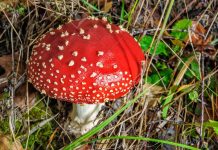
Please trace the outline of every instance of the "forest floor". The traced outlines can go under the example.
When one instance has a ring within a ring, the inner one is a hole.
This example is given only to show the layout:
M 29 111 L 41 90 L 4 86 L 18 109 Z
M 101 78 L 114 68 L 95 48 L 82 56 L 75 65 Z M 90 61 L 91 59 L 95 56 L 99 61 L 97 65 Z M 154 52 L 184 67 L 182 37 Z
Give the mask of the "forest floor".
M 176 0 L 137 0 L 133 1 L 127 0 L 52 0 L 48 1 L 18 0 L 1 0 L 0 5 L 0 149 L 9 150 L 32 149 L 36 150 L 49 149 L 53 150 L 62 149 L 78 149 L 82 150 L 91 149 L 112 149 L 121 150 L 134 149 L 138 150 L 151 149 L 163 149 L 167 150 L 180 149 L 218 149 L 218 56 L 218 2 L 214 0 Z M 76 137 L 65 132 L 63 128 L 72 105 L 67 102 L 58 102 L 38 92 L 27 80 L 27 63 L 36 40 L 50 29 L 69 21 L 88 17 L 93 16 L 100 18 L 106 17 L 110 22 L 123 27 L 139 42 L 146 58 L 146 63 L 143 76 L 140 83 L 128 94 L 114 102 L 107 102 L 100 114 L 103 118 L 96 127 L 84 136 Z

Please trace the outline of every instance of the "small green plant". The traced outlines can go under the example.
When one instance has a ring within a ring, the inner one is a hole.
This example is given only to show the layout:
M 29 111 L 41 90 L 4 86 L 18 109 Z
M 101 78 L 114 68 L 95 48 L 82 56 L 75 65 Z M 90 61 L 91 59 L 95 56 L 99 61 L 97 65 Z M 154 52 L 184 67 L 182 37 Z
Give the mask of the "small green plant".
M 150 36 L 144 35 L 146 36 L 143 36 L 140 42 L 140 44 L 142 48 L 145 52 L 149 51 L 150 54 L 155 56 L 160 55 L 168 56 L 169 54 L 169 52 L 167 52 L 167 49 L 165 44 L 161 41 L 160 41 L 156 47 L 156 50 L 155 48 L 156 42 L 152 43 L 154 44 L 152 45 L 151 46 L 153 38 L 154 37 Z
M 191 63 L 189 69 L 186 71 L 185 76 L 187 79 L 191 79 L 196 78 L 199 80 L 200 80 L 200 68 L 199 64 L 195 58 Z M 184 60 L 183 58 L 184 62 L 189 58 L 184 58 Z M 181 67 L 178 68 L 181 69 Z
M 0 125 L 1 123 L 0 127 L 0 131 L 7 134 L 8 133 L 10 132 L 9 124 L 9 120 L 10 119 L 6 118 L 5 119 L 0 121 Z
M 169 83 L 172 76 L 173 70 L 167 66 L 164 62 L 158 62 L 155 67 L 156 67 L 156 69 L 152 69 L 152 73 L 147 77 L 147 82 L 151 84 L 153 84 L 157 82 L 157 81 L 161 81 L 157 83 L 159 84 L 158 85 L 162 86 L 166 86 L 164 87 L 168 86 Z
M 3 100 L 4 100 L 10 97 L 9 92 L 7 91 L 3 91 L 5 92 L 1 93 L 0 97 L 0 101 Z
M 39 147 L 45 149 L 47 144 L 47 142 L 53 131 L 52 124 L 51 122 L 48 122 L 41 127 L 38 127 L 40 123 L 44 121 L 50 113 L 50 110 L 46 111 L 46 109 L 48 109 L 43 102 L 44 101 L 41 101 L 36 104 L 38 105 L 36 105 L 30 109 L 29 116 L 30 121 L 31 119 L 31 125 L 30 130 L 35 130 L 36 128 L 36 131 L 32 133 L 29 137 L 28 143 L 25 141 L 24 140 L 23 144 L 25 148 L 27 143 L 28 145 L 26 146 L 31 149 L 36 149 L 34 148 Z M 25 117 L 28 117 L 28 114 L 25 114 Z
M 208 124 L 213 128 L 215 133 L 216 133 L 217 136 L 218 134 L 218 121 L 213 120 L 209 120 Z
M 38 147 L 42 147 L 40 148 L 46 149 L 47 142 L 53 131 L 52 127 L 50 123 L 48 123 L 44 126 L 42 127 L 44 128 L 39 128 L 35 133 L 30 136 L 28 143 L 28 147 L 31 149 L 36 149 Z
M 17 5 L 19 6 L 13 7 L 9 5 L 7 5 L 7 11 L 11 12 L 15 12 L 20 15 L 22 16 L 25 15 L 26 12 L 25 12 L 27 8 L 25 8 L 27 7 L 22 4 Z
M 20 15 L 24 15 L 26 10 L 27 9 L 23 6 L 22 5 L 18 6 L 16 10 L 17 10 L 17 11 Z
M 146 78 L 146 82 L 149 83 L 153 84 L 157 82 L 157 81 L 161 81 L 157 84 L 161 86 L 166 86 L 169 84 L 172 74 L 173 70 L 167 66 L 168 65 L 164 62 L 158 61 L 152 69 L 152 73 Z M 152 36 L 148 36 L 146 35 L 144 36 L 143 36 L 140 42 L 141 47 L 145 52 L 149 52 L 150 55 L 167 57 L 170 55 L 170 51 L 167 48 L 165 44 L 161 41 L 158 42 L 158 44 L 155 40 L 152 45 L 152 41 L 154 40 Z
M 172 36 L 176 39 L 184 41 L 188 36 L 188 28 L 192 25 L 192 21 L 188 19 L 183 19 L 178 21 L 174 24 L 176 25 L 173 25 L 171 35 Z
M 191 91 L 188 95 L 190 100 L 195 101 L 193 102 L 197 102 L 199 95 L 197 91 L 195 90 Z

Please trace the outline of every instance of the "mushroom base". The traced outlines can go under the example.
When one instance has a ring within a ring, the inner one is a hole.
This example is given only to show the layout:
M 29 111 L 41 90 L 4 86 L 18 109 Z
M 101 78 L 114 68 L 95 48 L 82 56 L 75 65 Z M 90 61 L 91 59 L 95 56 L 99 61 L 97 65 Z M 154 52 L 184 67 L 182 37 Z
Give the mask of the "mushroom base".
M 101 118 L 97 117 L 98 114 L 104 104 L 73 104 L 73 109 L 69 114 L 69 119 L 65 127 L 65 129 L 69 132 L 67 133 L 73 134 L 78 137 L 79 136 L 86 133 L 87 132 L 95 126 Z

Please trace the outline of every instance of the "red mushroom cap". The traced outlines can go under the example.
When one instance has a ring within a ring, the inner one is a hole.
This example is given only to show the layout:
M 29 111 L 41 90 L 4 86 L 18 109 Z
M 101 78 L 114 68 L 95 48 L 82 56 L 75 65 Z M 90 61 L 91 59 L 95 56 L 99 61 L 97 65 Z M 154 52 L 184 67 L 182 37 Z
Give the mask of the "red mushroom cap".
M 34 47 L 28 65 L 28 73 L 29 81 L 41 92 L 51 97 L 77 103 L 102 103 L 109 100 L 114 100 L 126 94 L 139 81 L 141 72 L 141 62 L 144 61 L 144 55 L 139 45 L 129 33 L 115 25 L 108 23 L 106 19 L 91 18 L 89 18 L 77 21 L 72 21 L 61 26 L 56 29 L 50 31 L 42 36 Z

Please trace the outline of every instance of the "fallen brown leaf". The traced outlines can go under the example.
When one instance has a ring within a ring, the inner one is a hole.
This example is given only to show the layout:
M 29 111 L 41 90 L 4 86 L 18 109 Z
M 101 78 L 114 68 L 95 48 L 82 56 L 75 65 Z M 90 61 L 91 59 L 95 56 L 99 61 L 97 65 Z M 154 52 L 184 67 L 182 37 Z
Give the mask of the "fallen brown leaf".
M 149 83 L 145 83 L 143 86 L 143 89 L 147 89 L 147 92 L 145 93 L 146 99 L 147 102 L 148 100 L 148 104 L 149 108 L 156 106 L 156 105 L 159 101 L 162 93 L 164 92 L 164 88 L 160 86 L 148 84 Z
M 23 150 L 23 148 L 21 144 L 18 140 L 13 141 L 11 137 L 7 135 L 1 134 L 0 135 L 0 149 L 3 150 Z
M 22 108 L 26 108 L 27 104 L 25 103 L 27 102 L 26 97 L 26 84 L 21 85 L 18 89 L 17 89 L 15 93 L 14 102 L 15 106 L 16 106 L 22 109 Z M 35 92 L 30 88 L 29 87 L 28 96 L 29 102 L 28 106 L 31 107 L 35 104 L 36 96 L 36 92 Z
M 11 55 L 5 55 L 1 57 L 0 58 L 0 64 L 1 68 L 3 68 L 5 72 L 3 73 L 5 74 L 0 74 L 0 78 L 3 78 L 8 76 L 12 70 L 11 71 L 12 67 L 11 60 Z
M 101 9 L 101 11 L 108 12 L 109 12 L 112 7 L 112 3 L 113 5 L 112 0 L 92 0 L 88 2 L 94 4 L 95 4 L 99 6 Z
M 0 57 L 0 66 L 3 71 L 0 72 L 0 91 L 2 91 L 2 89 L 8 85 L 8 81 L 10 81 L 14 76 L 10 75 L 12 74 L 12 55 L 4 55 Z M 19 77 L 24 74 L 25 69 L 22 61 L 18 62 L 19 54 L 17 53 L 15 53 L 14 58 L 14 70 L 16 75 L 17 81 Z M 20 68 L 17 68 L 18 67 Z
M 189 37 L 186 42 L 188 43 L 192 43 L 193 45 L 194 46 L 198 48 L 196 50 L 206 55 L 207 56 L 208 56 L 213 59 L 214 59 L 218 52 L 214 46 L 210 45 L 210 44 L 212 40 L 212 35 L 210 35 L 207 37 L 206 38 L 207 31 L 200 23 L 196 21 L 192 21 L 191 32 L 189 33 Z
M 77 150 L 91 150 L 91 146 L 87 144 L 85 145 L 84 145 L 76 149 Z
M 112 7 L 112 1 L 110 2 L 105 3 L 105 4 L 103 8 L 101 10 L 105 12 L 109 12 Z
M 203 46 L 207 45 L 211 42 L 212 38 L 212 36 L 207 37 L 207 39 L 205 39 L 206 31 L 206 30 L 200 23 L 196 21 L 192 21 L 191 31 L 189 39 L 188 38 L 189 42 L 190 42 L 194 45 L 199 46 L 197 45 Z
M 2 91 L 2 89 L 6 86 L 7 86 L 8 81 L 7 78 L 9 74 L 10 74 L 12 70 L 11 55 L 5 55 L 1 57 L 0 58 L 0 66 L 2 70 L 0 73 L 0 91 Z

